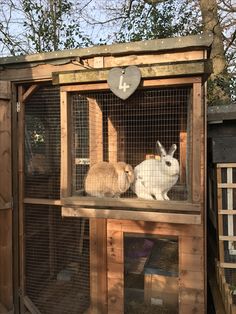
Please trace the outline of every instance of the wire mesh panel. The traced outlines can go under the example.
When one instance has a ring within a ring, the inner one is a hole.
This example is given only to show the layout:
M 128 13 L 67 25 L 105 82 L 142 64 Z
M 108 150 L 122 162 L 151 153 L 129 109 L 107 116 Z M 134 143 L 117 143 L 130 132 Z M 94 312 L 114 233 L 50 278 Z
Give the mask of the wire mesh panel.
M 126 234 L 124 240 L 124 309 L 124 313 L 130 314 L 135 313 L 178 313 L 179 280 L 178 253 L 178 240 L 166 238 L 159 238 L 156 236 Z
M 162 199 L 185 200 L 189 197 L 190 176 L 189 169 L 191 162 L 191 135 L 191 87 L 180 87 L 176 88 L 161 88 L 137 90 L 128 100 L 124 101 L 116 97 L 110 92 L 104 92 L 73 94 L 71 98 L 72 110 L 72 175 L 73 179 L 72 186 L 73 194 L 89 195 L 101 197 L 105 196 L 138 197 L 146 199 Z M 107 162 L 112 163 L 114 167 L 106 172 L 106 164 L 94 165 L 100 162 Z M 93 166 L 94 173 L 85 180 L 88 170 Z M 126 184 L 121 186 L 119 172 L 126 180 Z M 133 177 L 131 170 L 125 166 L 130 164 L 134 170 Z M 115 167 L 113 174 L 108 176 Z M 101 192 L 96 193 L 99 188 Z
M 83 189 L 84 183 L 84 178 L 89 168 L 89 115 L 88 104 L 87 98 L 77 94 L 73 95 L 73 99 L 72 106 L 73 104 L 72 112 L 73 126 L 74 126 L 72 134 L 73 143 L 72 158 L 74 162 L 72 164 L 74 176 L 73 177 L 73 187 L 74 191 L 78 191 Z
M 32 96 L 25 106 L 25 197 L 42 198 L 59 198 L 60 194 L 60 96 L 58 87 L 48 86 L 41 86 Z
M 75 219 L 71 218 L 62 218 L 60 207 L 40 205 L 26 205 L 25 210 L 25 284 L 26 294 L 42 314 L 75 314 L 84 313 L 89 306 L 90 293 L 89 266 L 89 224 L 88 219 L 80 218 Z

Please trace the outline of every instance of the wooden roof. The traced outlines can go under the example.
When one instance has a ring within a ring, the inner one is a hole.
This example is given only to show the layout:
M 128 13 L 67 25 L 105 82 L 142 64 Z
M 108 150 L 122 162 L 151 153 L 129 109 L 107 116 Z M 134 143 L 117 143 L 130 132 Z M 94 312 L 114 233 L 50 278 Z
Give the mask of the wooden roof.
M 203 33 L 203 34 L 188 36 L 171 38 L 148 40 L 136 42 L 114 44 L 110 45 L 102 45 L 85 48 L 68 50 L 40 53 L 29 55 L 6 57 L 0 58 L 0 67 L 12 67 L 10 66 L 19 64 L 21 66 L 26 63 L 40 64 L 49 63 L 47 62 L 54 63 L 60 62 L 60 64 L 66 63 L 70 60 L 80 60 L 80 58 L 97 56 L 138 54 L 152 52 L 159 52 L 187 50 L 207 49 L 211 46 L 213 38 L 212 33 Z
M 208 107 L 207 118 L 208 122 L 220 121 L 225 120 L 236 120 L 236 103 L 233 103 L 228 105 L 214 106 L 210 106 Z

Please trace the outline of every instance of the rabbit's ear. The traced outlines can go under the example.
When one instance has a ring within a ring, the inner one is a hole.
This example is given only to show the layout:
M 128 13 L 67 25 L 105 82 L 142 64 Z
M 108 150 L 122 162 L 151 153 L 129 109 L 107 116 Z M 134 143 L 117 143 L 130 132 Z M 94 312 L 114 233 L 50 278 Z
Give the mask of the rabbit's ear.
M 161 152 L 160 153 L 161 157 L 165 157 L 166 155 L 166 150 L 165 149 L 159 141 L 157 141 L 156 144 L 157 151 Z
M 169 155 L 173 157 L 174 154 L 177 148 L 177 146 L 178 145 L 174 144 L 170 147 L 168 154 Z
M 118 187 L 120 191 L 120 192 L 124 192 L 128 189 L 129 185 L 126 172 L 119 170 L 118 173 Z

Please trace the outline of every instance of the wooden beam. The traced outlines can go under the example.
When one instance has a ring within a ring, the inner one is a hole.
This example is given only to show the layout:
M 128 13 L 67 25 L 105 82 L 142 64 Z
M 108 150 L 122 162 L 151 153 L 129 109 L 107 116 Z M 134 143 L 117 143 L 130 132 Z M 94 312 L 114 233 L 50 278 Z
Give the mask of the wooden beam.
M 18 136 L 18 189 L 19 211 L 19 282 L 22 293 L 20 297 L 20 308 L 23 313 L 25 311 L 23 296 L 25 293 L 25 241 L 24 234 L 25 230 L 24 219 L 25 215 L 24 214 L 24 190 L 25 178 L 24 174 L 25 174 L 24 168 L 25 164 L 25 105 L 23 101 L 24 88 L 21 84 L 18 88 L 18 100 L 21 106 L 21 110 L 18 114 L 18 128 L 17 132 Z
M 155 64 L 148 66 L 139 66 L 141 73 L 141 78 L 152 78 L 169 77 L 189 75 L 202 75 L 211 72 L 211 64 L 209 60 L 204 61 L 200 60 L 201 61 L 190 62 L 172 63 L 167 65 L 165 64 Z M 102 69 L 96 70 L 89 70 L 66 72 L 58 72 L 53 73 L 52 77 L 52 81 L 54 85 L 79 83 L 98 82 L 107 81 L 109 69 Z
M 103 114 L 101 109 L 96 99 L 92 98 L 88 98 L 89 112 L 89 150 L 90 166 L 91 166 L 95 163 L 102 161 L 103 161 Z
M 223 262 L 225 263 L 220 263 L 220 267 L 225 268 L 236 269 L 236 263 L 229 263 Z
M 4 204 L 0 203 L 0 210 L 11 209 L 12 209 L 12 202 L 7 202 L 9 203 L 2 203 Z
M 18 113 L 16 110 L 12 110 L 12 179 L 13 201 L 13 217 L 12 221 L 13 225 L 13 261 L 14 259 L 13 268 L 13 287 L 19 287 L 19 246 L 19 210 L 18 175 L 18 125 L 17 120 L 18 122 Z M 16 108 L 17 102 L 17 86 L 12 84 L 12 108 Z M 17 289 L 13 289 L 13 299 L 14 309 L 19 308 L 19 294 Z
M 125 208 L 144 209 L 148 212 L 149 211 L 153 211 L 157 210 L 162 211 L 185 212 L 189 212 L 200 213 L 200 204 L 191 203 L 180 201 L 170 201 L 144 200 L 136 198 L 134 199 L 123 198 L 115 199 L 106 197 L 102 198 L 90 197 L 84 197 L 72 196 L 74 197 L 63 198 L 60 203 L 65 206 L 84 206 L 97 207 L 95 206 L 106 208 L 110 207 L 119 208 Z
M 236 168 L 236 163 L 217 163 L 217 168 Z
M 38 84 L 33 84 L 35 85 L 32 85 L 24 92 L 22 101 L 25 102 L 38 90 L 39 86 Z
M 219 183 L 218 182 L 217 187 L 220 188 L 235 189 L 236 189 L 236 183 Z
M 201 83 L 193 83 L 193 99 L 192 122 L 192 201 L 197 203 L 201 202 L 203 197 L 201 194 L 201 153 L 203 144 L 202 141 L 203 117 L 202 106 L 202 87 Z
M 177 78 L 155 79 L 144 79 L 140 84 L 140 88 L 153 87 L 176 85 L 184 85 L 188 84 L 190 85 L 194 83 L 201 83 L 201 77 L 195 76 L 197 77 L 187 77 Z M 109 88 L 108 84 L 100 82 L 101 83 L 91 83 L 83 84 L 69 85 L 65 85 L 61 86 L 61 91 L 73 92 L 80 91 L 91 91 L 104 90 L 108 90 Z
M 61 177 L 61 197 L 65 197 L 71 195 L 71 155 L 68 153 L 71 152 L 71 144 L 69 139 L 70 137 L 70 127 L 71 123 L 70 118 L 70 107 L 68 101 L 68 97 L 69 97 L 67 92 L 61 92 L 60 94 L 61 118 Z
M 180 131 L 180 162 L 179 160 L 180 167 L 180 177 L 179 179 L 181 184 L 186 184 L 186 178 L 187 156 L 187 132 Z
M 218 213 L 220 215 L 236 215 L 236 210 L 231 209 L 233 210 L 226 210 L 222 209 L 224 210 L 219 210 Z
M 236 234 L 235 236 L 231 235 L 227 236 L 219 235 L 219 240 L 222 241 L 236 241 Z
M 199 60 L 203 60 L 204 58 L 204 51 L 202 50 L 196 50 L 194 51 L 175 51 L 169 52 L 163 51 L 163 53 L 159 54 L 160 53 L 153 54 L 155 53 L 148 53 L 148 54 L 144 52 L 140 54 L 133 55 L 115 56 L 106 56 L 104 59 L 104 66 L 105 68 L 116 67 L 123 67 L 132 65 L 136 65 L 138 66 L 141 64 L 166 63 L 173 62 L 188 61 Z M 94 62 L 95 64 L 95 59 Z
M 24 297 L 24 303 L 26 307 L 30 312 L 32 314 L 43 314 L 40 311 L 30 299 L 29 297 L 25 296 Z
M 82 207 L 77 208 L 75 207 L 68 207 L 62 206 L 62 217 L 79 217 L 100 218 L 113 219 L 142 221 L 161 222 L 177 224 L 192 224 L 192 225 L 201 223 L 201 215 L 191 214 L 181 214 L 153 212 L 132 211 L 121 209 L 123 210 L 109 209 L 86 208 Z
M 106 220 L 104 219 L 91 218 L 90 221 L 90 275 L 90 298 L 91 302 L 90 307 L 90 314 L 96 314 L 107 313 L 107 265 L 106 261 L 107 257 L 106 242 L 107 237 L 106 234 Z
M 108 158 L 109 162 L 117 162 L 118 154 L 118 133 L 116 128 L 110 117 L 107 118 L 108 122 Z
M 126 199 L 121 199 L 117 200 L 109 198 L 103 198 L 103 199 L 92 197 L 81 197 L 73 196 L 75 197 L 70 197 L 62 199 L 63 200 L 57 199 L 29 198 L 24 198 L 24 204 L 37 204 L 54 206 L 63 206 L 61 205 L 70 206 L 88 206 L 92 207 L 97 206 L 121 208 L 125 207 L 128 208 L 133 208 L 138 211 L 144 209 L 148 212 L 157 211 L 166 211 L 181 212 L 200 213 L 200 206 L 197 204 L 174 201 L 169 202 L 157 201 L 136 200 Z
M 62 204 L 61 200 L 51 199 L 35 198 L 24 198 L 24 203 L 27 204 L 33 204 L 44 205 L 57 206 L 61 206 Z

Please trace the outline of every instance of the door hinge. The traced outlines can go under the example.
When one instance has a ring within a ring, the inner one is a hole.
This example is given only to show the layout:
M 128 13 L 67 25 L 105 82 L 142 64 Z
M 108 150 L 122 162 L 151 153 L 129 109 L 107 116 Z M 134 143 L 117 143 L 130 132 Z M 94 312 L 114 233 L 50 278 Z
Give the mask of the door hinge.
M 16 111 L 19 113 L 21 109 L 21 105 L 20 102 L 17 102 L 16 105 Z

